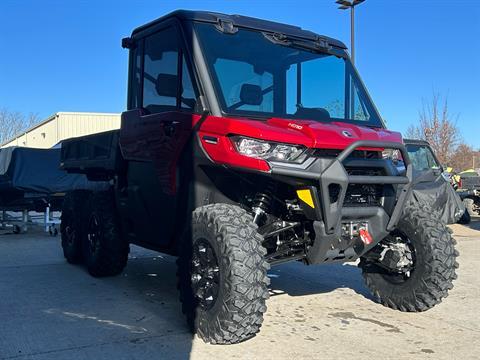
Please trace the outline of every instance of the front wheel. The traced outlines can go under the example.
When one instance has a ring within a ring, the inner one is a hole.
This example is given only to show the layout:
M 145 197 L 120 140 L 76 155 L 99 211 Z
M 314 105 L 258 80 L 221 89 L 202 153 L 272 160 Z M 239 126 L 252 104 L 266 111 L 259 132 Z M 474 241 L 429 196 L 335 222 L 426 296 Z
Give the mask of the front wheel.
M 184 237 L 181 251 L 178 261 L 178 282 L 182 307 L 192 331 L 205 341 L 216 344 L 234 344 L 252 337 L 259 331 L 266 308 L 265 301 L 268 297 L 269 280 L 267 276 L 268 264 L 265 260 L 266 251 L 262 245 L 263 238 L 258 232 L 251 216 L 244 210 L 236 206 L 224 204 L 214 204 L 197 208 L 192 215 L 192 224 L 190 234 Z
M 453 281 L 456 277 L 456 269 L 458 265 L 455 258 L 459 255 L 454 246 L 456 241 L 451 237 L 449 229 L 433 215 L 429 209 L 418 204 L 410 204 L 406 208 L 396 230 L 362 258 L 359 265 L 367 286 L 378 300 L 385 306 L 402 311 L 418 312 L 427 310 L 439 303 L 448 295 L 448 291 L 453 288 Z

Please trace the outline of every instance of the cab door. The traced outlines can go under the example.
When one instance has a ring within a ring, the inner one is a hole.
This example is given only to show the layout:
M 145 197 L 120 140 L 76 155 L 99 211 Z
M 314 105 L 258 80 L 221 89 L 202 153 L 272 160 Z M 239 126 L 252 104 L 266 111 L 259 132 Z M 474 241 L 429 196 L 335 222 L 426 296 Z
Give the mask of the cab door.
M 178 181 L 177 176 L 180 158 L 190 137 L 192 129 L 192 117 L 195 106 L 196 92 L 192 83 L 190 70 L 183 51 L 179 28 L 174 24 L 166 23 L 164 27 L 140 40 L 131 56 L 130 95 L 135 100 L 132 109 L 122 114 L 122 124 L 120 134 L 120 145 L 123 157 L 127 161 L 126 180 L 123 200 L 120 205 L 125 222 L 130 241 L 144 246 L 161 250 L 168 247 L 172 240 L 175 228 L 177 208 Z

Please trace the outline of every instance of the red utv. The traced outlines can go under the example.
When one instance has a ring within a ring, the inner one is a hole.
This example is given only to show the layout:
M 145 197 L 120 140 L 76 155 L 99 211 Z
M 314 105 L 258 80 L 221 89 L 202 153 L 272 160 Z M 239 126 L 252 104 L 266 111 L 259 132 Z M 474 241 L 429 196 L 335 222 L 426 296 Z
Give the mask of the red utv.
M 367 285 L 383 305 L 403 311 L 424 311 L 439 303 L 452 287 L 456 267 L 454 243 L 446 227 L 421 206 L 409 200 L 412 169 L 400 134 L 387 130 L 348 56 L 345 45 L 339 41 L 293 26 L 241 16 L 205 12 L 177 11 L 136 29 L 122 44 L 130 52 L 127 112 L 123 112 L 120 130 L 65 141 L 62 148 L 62 167 L 70 172 L 84 173 L 92 180 L 108 182 L 111 189 L 101 192 L 71 192 L 65 202 L 62 219 L 62 245 L 68 262 L 84 262 L 93 277 L 119 274 L 126 265 L 130 243 L 178 256 L 178 280 L 183 310 L 192 329 L 207 342 L 229 344 L 248 339 L 259 331 L 269 294 L 267 272 L 270 266 L 289 261 L 299 261 L 309 265 L 358 260 Z M 401 153 L 407 167 L 400 173 L 390 158 L 393 152 Z

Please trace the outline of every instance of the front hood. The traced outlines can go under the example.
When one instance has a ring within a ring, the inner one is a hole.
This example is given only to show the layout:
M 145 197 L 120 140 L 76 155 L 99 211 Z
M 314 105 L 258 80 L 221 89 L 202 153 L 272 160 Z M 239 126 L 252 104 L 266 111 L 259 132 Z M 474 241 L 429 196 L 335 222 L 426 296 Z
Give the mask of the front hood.
M 359 140 L 365 140 L 402 143 L 402 138 L 400 133 L 391 131 L 381 128 L 374 128 L 346 123 L 340 122 L 332 122 L 326 123 L 308 120 L 300 120 L 273 118 L 264 121 L 245 119 L 208 117 L 201 126 L 201 131 L 208 133 L 226 136 L 227 135 L 241 135 L 249 137 L 272 141 L 304 145 L 310 148 L 343 149 L 352 143 Z
M 274 118 L 266 122 L 273 127 L 287 128 L 301 133 L 312 140 L 312 147 L 317 148 L 342 149 L 346 147 L 350 144 L 357 141 L 362 140 L 389 142 L 402 142 L 402 138 L 400 133 L 391 131 L 381 128 L 375 128 L 340 122 L 333 122 L 325 123 L 316 121 L 300 120 L 291 121 L 293 120 L 278 119 Z

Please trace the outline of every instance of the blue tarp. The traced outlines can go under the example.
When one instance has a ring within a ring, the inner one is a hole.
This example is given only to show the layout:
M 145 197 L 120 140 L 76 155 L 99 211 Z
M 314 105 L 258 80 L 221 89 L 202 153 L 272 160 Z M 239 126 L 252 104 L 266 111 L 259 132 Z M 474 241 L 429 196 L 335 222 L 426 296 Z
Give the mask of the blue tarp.
M 61 149 L 39 149 L 20 147 L 8 147 L 0 150 L 0 192 L 22 192 L 48 195 L 67 192 L 73 190 L 100 190 L 105 188 L 108 184 L 101 182 L 91 182 L 82 174 L 68 174 L 66 171 L 59 169 Z

